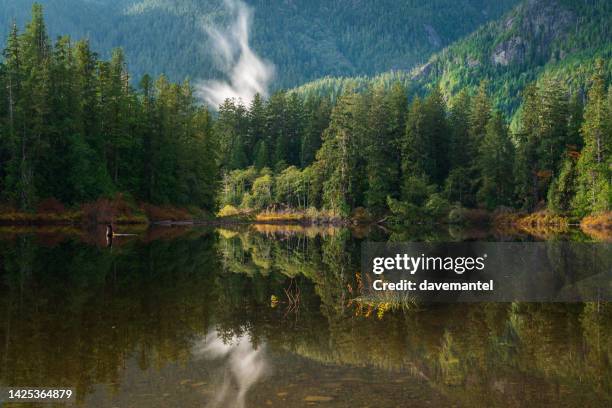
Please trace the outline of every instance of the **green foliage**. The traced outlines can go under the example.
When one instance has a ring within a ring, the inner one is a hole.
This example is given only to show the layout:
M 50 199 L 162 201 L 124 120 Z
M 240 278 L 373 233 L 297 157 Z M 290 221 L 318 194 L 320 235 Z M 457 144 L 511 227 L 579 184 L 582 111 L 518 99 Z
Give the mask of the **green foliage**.
M 273 2 L 261 0 L 247 0 L 253 11 L 250 39 L 253 50 L 277 66 L 275 84 L 277 88 L 294 86 L 328 75 L 371 75 L 391 69 L 409 69 L 436 51 L 467 34 L 488 21 L 497 18 L 519 0 L 431 0 L 423 3 L 409 0 L 379 2 L 338 0 L 314 0 L 291 2 Z M 98 0 L 94 1 L 72 0 L 37 0 L 47 7 L 52 39 L 64 32 L 76 38 L 85 37 L 108 59 L 113 48 L 121 47 L 126 50 L 129 65 L 136 79 L 149 72 L 156 76 L 163 73 L 175 82 L 189 78 L 223 78 L 225 68 L 211 55 L 212 41 L 208 39 L 202 25 L 227 26 L 233 18 L 220 0 Z M 0 21 L 6 23 L 15 17 L 19 23 L 26 21 L 28 7 L 35 0 L 1 0 L 0 5 Z
M 486 132 L 480 145 L 477 163 L 482 178 L 481 187 L 478 192 L 478 201 L 484 204 L 487 208 L 492 209 L 499 206 L 507 206 L 513 204 L 514 183 L 512 171 L 514 159 L 514 147 L 509 137 L 507 127 L 501 112 L 496 112 L 486 126 Z
M 598 65 L 598 70 L 593 79 L 593 85 L 589 92 L 584 114 L 584 121 L 581 130 L 584 140 L 584 145 L 577 163 L 577 183 L 576 194 L 573 205 L 578 215 L 585 215 L 593 212 L 606 211 L 610 210 L 612 199 L 612 191 L 611 187 L 612 171 L 612 87 L 609 87 L 606 95 L 603 60 Z
M 563 213 L 575 209 L 584 213 L 607 210 L 609 203 L 609 176 L 605 164 L 608 160 L 609 98 L 602 89 L 590 92 L 583 119 L 581 102 L 558 82 L 547 80 L 527 87 L 524 93 L 523 107 L 515 132 L 510 132 L 505 114 L 492 108 L 487 82 L 482 82 L 473 96 L 465 89 L 447 103 L 437 88 L 423 99 L 416 96 L 408 106 L 405 89 L 400 82 L 388 87 L 379 84 L 360 91 L 348 90 L 337 99 L 324 128 L 316 107 L 328 107 L 329 101 L 326 97 L 293 103 L 296 107 L 291 116 L 303 119 L 288 122 L 288 94 L 280 92 L 262 104 L 274 120 L 269 126 L 279 131 L 283 138 L 269 138 L 271 150 L 277 152 L 272 201 L 255 199 L 262 195 L 252 190 L 258 166 L 227 172 L 225 188 L 220 203 L 260 209 L 266 206 L 315 207 L 346 216 L 361 206 L 376 216 L 390 212 L 395 220 L 417 222 L 424 218 L 443 220 L 453 205 L 474 208 L 520 207 L 531 210 L 543 206 L 548 198 L 550 208 Z M 294 163 L 299 159 L 287 150 L 288 145 L 296 146 L 294 135 L 302 135 L 302 148 L 310 131 L 313 139 L 323 141 L 314 161 L 301 169 Z M 229 128 L 234 119 L 219 115 L 217 129 Z M 284 106 L 281 116 L 273 106 Z
M 564 161 L 558 177 L 553 180 L 549 189 L 547 198 L 548 204 L 548 208 L 554 212 L 559 213 L 568 213 L 571 209 L 571 203 L 576 191 L 576 165 L 575 160 L 568 156 Z
M 119 192 L 128 193 L 140 200 L 158 204 L 191 205 L 207 208 L 214 207 L 217 174 L 216 145 L 214 141 L 211 116 L 206 109 L 196 105 L 190 83 L 172 84 L 162 76 L 154 83 L 148 75 L 142 78 L 139 92 L 131 87 L 123 51 L 115 50 L 110 61 L 99 61 L 86 40 L 73 44 L 68 37 L 60 37 L 54 45 L 50 44 L 40 4 L 32 7 L 32 19 L 22 34 L 13 26 L 4 51 L 4 60 L 0 66 L 0 81 L 2 104 L 0 111 L 0 198 L 24 209 L 33 209 L 38 201 L 53 197 L 67 204 L 77 204 Z
M 609 210 L 611 107 L 609 61 L 591 62 L 592 53 L 577 66 L 576 52 L 567 58 L 581 78 L 595 71 L 591 78 L 572 83 L 562 71 L 545 70 L 526 87 L 530 63 L 549 66 L 546 57 L 551 49 L 570 51 L 553 40 L 549 49 L 533 49 L 531 42 L 563 36 L 590 50 L 584 36 L 590 28 L 580 26 L 569 36 L 561 26 L 547 28 L 533 38 L 528 21 L 557 12 L 535 0 L 520 6 L 507 16 L 523 20 L 487 26 L 464 42 L 481 46 L 480 57 L 493 53 L 493 61 L 462 64 L 480 73 L 467 81 L 453 81 L 451 86 L 441 69 L 455 66 L 444 58 L 462 48 L 460 43 L 415 74 L 414 82 L 400 72 L 337 81 L 330 78 L 290 91 L 278 91 L 266 99 L 258 95 L 246 106 L 241 101 L 225 100 L 215 117 L 196 103 L 190 83 L 172 84 L 164 75 L 155 80 L 145 74 L 137 90 L 132 87 L 124 54 L 117 49 L 108 61 L 99 60 L 84 40 L 73 45 L 68 38 L 60 38 L 51 46 L 39 5 L 33 8 L 33 18 L 22 35 L 12 27 L 0 69 L 0 191 L 2 198 L 28 210 L 40 200 L 53 196 L 70 205 L 118 192 L 130 193 L 135 199 L 156 203 L 211 208 L 216 205 L 261 210 L 272 207 L 313 208 L 347 216 L 361 206 L 375 216 L 390 212 L 412 221 L 422 217 L 442 219 L 454 205 L 477 207 L 513 206 L 531 210 L 546 203 L 557 212 L 575 211 L 577 215 Z M 610 10 L 597 0 L 585 10 L 572 8 L 572 1 L 560 5 L 572 11 L 563 18 L 585 17 L 591 23 Z M 526 46 L 532 54 L 520 58 L 506 50 L 507 39 L 516 39 L 516 26 L 525 30 Z M 507 81 L 506 93 L 524 88 L 521 98 L 506 107 L 500 100 L 500 81 Z M 593 28 L 589 38 L 599 38 L 601 31 Z M 478 71 L 491 64 L 496 68 L 492 71 Z M 519 83 L 506 80 L 520 76 Z M 583 108 L 586 86 L 590 88 Z M 512 118 L 505 113 L 517 111 Z
M 294 166 L 286 167 L 274 175 L 269 168 L 257 169 L 252 166 L 242 170 L 238 169 L 225 173 L 218 197 L 219 207 L 225 207 L 229 206 L 240 207 L 246 210 L 261 210 L 276 207 L 287 207 L 305 209 L 317 204 L 319 191 L 315 185 L 319 183 L 314 177 L 315 170 L 311 167 L 301 170 Z
M 416 88 L 425 91 L 435 85 L 439 85 L 445 95 L 453 95 L 465 87 L 475 88 L 481 80 L 488 79 L 492 98 L 498 108 L 507 114 L 513 114 L 520 106 L 521 92 L 528 84 L 553 78 L 559 83 L 568 84 L 570 93 L 583 92 L 588 86 L 595 67 L 595 58 L 600 57 L 605 60 L 609 71 L 612 52 L 609 29 L 609 20 L 612 13 L 612 4 L 607 0 L 594 0 L 587 3 L 574 0 L 562 1 L 535 0 L 522 2 L 501 18 L 483 26 L 465 38 L 453 44 L 440 53 L 436 54 L 423 66 L 413 70 Z
M 262 209 L 267 207 L 272 204 L 273 200 L 272 194 L 273 188 L 273 184 L 274 180 L 270 174 L 264 174 L 257 178 L 253 183 L 252 190 L 250 196 L 252 201 L 245 203 L 243 198 L 243 206 L 249 208 L 258 209 Z

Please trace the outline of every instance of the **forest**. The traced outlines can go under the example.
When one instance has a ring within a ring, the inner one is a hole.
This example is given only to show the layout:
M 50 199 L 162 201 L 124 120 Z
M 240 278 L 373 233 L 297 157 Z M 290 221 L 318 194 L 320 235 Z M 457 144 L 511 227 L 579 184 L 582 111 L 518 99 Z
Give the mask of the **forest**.
M 13 25 L 4 50 L 0 73 L 0 194 L 2 201 L 23 210 L 32 210 L 43 200 L 53 198 L 69 206 L 122 192 L 129 198 L 153 203 L 212 208 L 214 204 L 214 186 L 217 175 L 212 131 L 213 119 L 207 109 L 197 104 L 190 83 L 172 84 L 164 76 L 154 79 L 146 75 L 140 79 L 138 89 L 132 88 L 122 50 L 115 50 L 110 61 L 101 61 L 86 40 L 73 42 L 67 37 L 59 37 L 53 44 L 48 35 L 40 5 L 34 5 L 32 19 L 22 33 Z
M 415 96 L 409 102 L 404 87 L 398 82 L 388 87 L 377 85 L 358 92 L 348 88 L 333 105 L 328 99 L 312 97 L 302 101 L 295 92 L 277 92 L 266 102 L 256 97 L 248 107 L 236 101 L 227 101 L 221 107 L 216 125 L 223 178 L 218 202 L 230 214 L 236 208 L 261 210 L 272 207 L 328 210 L 342 217 L 349 216 L 361 208 L 373 215 L 393 214 L 400 219 L 444 218 L 454 209 L 467 208 L 539 210 L 547 208 L 553 212 L 580 217 L 610 210 L 610 150 L 612 146 L 612 88 L 606 85 L 603 61 L 599 61 L 585 98 L 579 93 L 570 93 L 563 82 L 551 80 L 526 87 L 522 96 L 522 111 L 516 131 L 509 131 L 508 118 L 496 108 L 487 91 L 488 83 L 483 81 L 475 92 L 461 91 L 447 102 L 438 87 L 424 97 Z
M 489 95 L 490 82 L 482 81 L 477 89 L 465 88 L 448 98 L 437 85 L 425 94 L 409 92 L 406 80 L 381 81 L 357 87 L 346 86 L 338 96 L 282 90 L 266 98 L 257 95 L 250 103 L 228 99 L 213 113 L 195 99 L 190 83 L 174 84 L 161 75 L 157 80 L 145 75 L 133 87 L 122 50 L 115 50 L 109 61 L 100 60 L 85 39 L 74 43 L 69 37 L 49 38 L 40 5 L 34 5 L 32 19 L 21 34 L 14 24 L 5 47 L 0 72 L 0 197 L 6 207 L 30 211 L 51 198 L 71 207 L 120 193 L 128 202 L 203 208 L 224 215 L 291 209 L 346 218 L 356 213 L 405 221 L 425 219 L 442 220 L 464 208 L 524 210 L 530 212 L 547 208 L 550 212 L 578 217 L 610 210 L 612 166 L 612 91 L 605 61 L 599 59 L 585 89 L 571 89 L 563 79 L 550 77 L 527 86 L 522 91 L 517 125 L 510 131 L 509 118 Z
M 426 1 L 402 0 L 372 2 L 365 0 L 294 0 L 287 2 L 260 0 L 244 0 L 253 13 L 250 35 L 253 51 L 277 67 L 273 87 L 277 89 L 296 86 L 326 75 L 370 75 L 391 69 L 409 69 L 415 64 L 424 62 L 432 53 L 475 30 L 479 26 L 500 16 L 516 4 L 519 0 L 430 0 Z M 194 79 L 219 79 L 225 68 L 211 54 L 212 45 L 202 24 L 223 27 L 234 18 L 225 0 L 96 0 L 0 0 L 0 21 L 8 23 L 15 17 L 19 26 L 29 19 L 28 10 L 33 1 L 43 4 L 52 35 L 69 34 L 74 38 L 89 37 L 92 46 L 106 58 L 114 47 L 121 47 L 125 50 L 131 73 L 138 79 L 146 73 L 156 76 L 162 73 L 172 81 L 181 81 L 187 77 Z M 8 32 L 0 32 L 0 39 L 4 40 Z M 291 36 L 286 32 L 291 26 Z

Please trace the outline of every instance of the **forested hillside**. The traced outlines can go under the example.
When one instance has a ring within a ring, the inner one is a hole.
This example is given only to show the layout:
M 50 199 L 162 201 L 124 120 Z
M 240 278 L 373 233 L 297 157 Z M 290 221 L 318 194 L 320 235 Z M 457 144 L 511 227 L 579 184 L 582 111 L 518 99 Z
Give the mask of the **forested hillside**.
M 434 84 L 439 84 L 445 94 L 450 95 L 467 86 L 476 87 L 482 79 L 489 80 L 492 92 L 500 108 L 507 112 L 512 112 L 518 107 L 521 92 L 525 85 L 545 77 L 554 77 L 563 81 L 571 90 L 583 93 L 594 71 L 595 59 L 601 57 L 606 63 L 606 72 L 610 73 L 612 52 L 612 2 L 605 0 L 528 0 L 523 2 L 502 18 L 486 25 L 465 39 L 458 42 L 432 57 L 429 62 L 413 71 L 413 79 L 422 86 L 429 88 Z
M 433 0 L 425 2 L 413 0 L 388 1 L 310 0 L 294 0 L 283 2 L 248 0 L 254 12 L 251 34 L 253 48 L 259 55 L 275 64 L 277 76 L 272 86 L 276 89 L 293 86 L 327 75 L 369 75 L 392 69 L 409 69 L 425 61 L 435 51 L 468 34 L 487 21 L 497 18 L 515 4 L 518 0 Z M 223 68 L 214 60 L 204 27 L 228 24 L 228 12 L 221 0 L 39 0 L 45 7 L 52 40 L 58 35 L 69 35 L 75 38 L 89 38 L 92 47 L 109 59 L 112 48 L 123 47 L 129 67 L 135 79 L 146 73 L 156 76 L 163 73 L 172 80 L 220 78 Z M 0 27 L 5 27 L 0 35 L 8 35 L 11 21 L 15 17 L 20 28 L 27 21 L 32 0 L 0 0 Z
M 12 26 L 0 70 L 0 196 L 4 203 L 29 211 L 46 199 L 57 199 L 70 206 L 123 192 L 132 201 L 223 209 L 222 214 L 283 208 L 341 218 L 357 213 L 382 216 L 401 221 L 454 218 L 466 208 L 539 210 L 547 207 L 552 213 L 581 217 L 610 210 L 612 158 L 612 94 L 609 60 L 575 60 L 573 71 L 585 77 L 577 87 L 565 76 L 545 75 L 523 86 L 515 105 L 523 106 L 512 128 L 499 92 L 505 82 L 481 80 L 476 88 L 469 82 L 449 95 L 447 87 L 409 80 L 402 72 L 345 80 L 336 88 L 337 81 L 328 78 L 320 81 L 329 91 L 322 92 L 312 83 L 298 91 L 277 91 L 267 99 L 258 95 L 247 105 L 238 100 L 226 100 L 214 116 L 195 101 L 190 83 L 172 84 L 162 75 L 155 81 L 148 75 L 131 81 L 123 52 L 115 49 L 109 61 L 98 58 L 86 40 L 74 42 L 65 37 L 50 41 L 40 6 L 34 6 L 32 19 L 23 32 Z M 592 16 L 609 9 L 594 1 Z
M 511 117 L 519 110 L 522 92 L 526 85 L 536 81 L 557 80 L 584 97 L 595 70 L 595 60 L 600 57 L 604 62 L 604 76 L 612 76 L 612 2 L 605 0 L 525 0 L 499 19 L 489 22 L 465 38 L 457 41 L 431 57 L 426 63 L 406 72 L 394 72 L 375 76 L 371 78 L 345 76 L 336 78 L 324 78 L 300 86 L 297 91 L 304 94 L 337 95 L 345 88 L 380 82 L 385 77 L 398 77 L 409 86 L 409 93 L 424 95 L 438 84 L 447 99 L 464 88 L 476 89 L 482 80 L 487 80 L 494 104 Z
M 217 126 L 226 175 L 220 203 L 249 209 L 280 205 L 322 208 L 347 215 L 360 206 L 379 214 L 390 212 L 402 219 L 437 218 L 462 207 L 496 208 L 507 207 L 532 211 L 547 207 L 552 213 L 582 215 L 609 210 L 612 200 L 610 186 L 610 147 L 612 143 L 610 79 L 612 42 L 610 26 L 612 7 L 609 1 L 527 0 L 497 21 L 490 23 L 432 57 L 428 63 L 410 72 L 391 72 L 370 77 L 327 77 L 303 85 L 284 94 L 274 94 L 266 108 L 249 109 L 230 103 L 223 105 Z M 267 118 L 285 118 L 281 125 L 259 133 L 248 130 L 256 111 L 267 111 Z M 295 108 L 302 99 L 306 102 L 302 110 Z M 313 137 L 313 128 L 321 130 L 318 137 Z

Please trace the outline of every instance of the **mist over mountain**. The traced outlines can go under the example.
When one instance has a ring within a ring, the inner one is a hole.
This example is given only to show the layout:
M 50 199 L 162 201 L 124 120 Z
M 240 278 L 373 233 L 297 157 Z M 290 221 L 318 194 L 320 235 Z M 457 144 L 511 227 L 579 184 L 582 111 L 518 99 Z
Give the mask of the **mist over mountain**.
M 518 0 L 434 0 L 425 2 L 415 0 L 385 1 L 347 0 L 292 0 L 280 2 L 248 0 L 253 13 L 250 35 L 251 46 L 256 53 L 276 66 L 276 73 L 272 86 L 276 88 L 294 86 L 327 75 L 337 76 L 370 75 L 390 70 L 407 70 L 426 62 L 432 54 L 491 20 L 498 18 L 516 4 Z M 232 17 L 222 0 L 38 0 L 43 5 L 51 39 L 60 34 L 67 34 L 76 39 L 86 37 L 91 40 L 92 47 L 104 57 L 108 57 L 113 47 L 124 47 L 130 71 L 135 79 L 146 73 L 154 75 L 165 73 L 171 80 L 194 79 L 223 79 L 227 73 L 212 53 L 213 47 L 205 30 L 210 26 L 230 26 Z M 5 39 L 14 18 L 21 27 L 28 18 L 33 0 L 0 0 L 0 33 Z

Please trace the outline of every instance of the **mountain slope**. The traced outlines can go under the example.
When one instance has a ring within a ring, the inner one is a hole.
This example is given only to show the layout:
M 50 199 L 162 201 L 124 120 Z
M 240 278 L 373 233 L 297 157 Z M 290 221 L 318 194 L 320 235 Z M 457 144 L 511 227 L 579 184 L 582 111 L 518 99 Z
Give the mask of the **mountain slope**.
M 521 91 L 527 83 L 553 76 L 563 79 L 573 91 L 583 91 L 587 82 L 592 75 L 595 59 L 599 57 L 606 61 L 608 72 L 612 72 L 610 60 L 612 56 L 612 3 L 608 0 L 527 0 L 517 6 L 503 17 L 482 27 L 468 37 L 453 44 L 435 55 L 425 64 L 411 72 L 416 88 L 427 89 L 438 82 L 445 94 L 454 94 L 463 87 L 477 86 L 481 80 L 488 80 L 492 94 L 496 97 L 499 107 L 507 112 L 512 112 L 517 109 Z
M 498 18 L 519 0 L 433 0 L 425 2 L 414 0 L 384 0 L 375 2 L 364 0 L 289 0 L 281 2 L 250 0 L 254 14 L 251 34 L 254 51 L 277 66 L 276 88 L 294 86 L 325 75 L 369 75 L 394 69 L 406 70 L 426 61 L 432 53 L 471 32 L 489 20 Z M 93 47 L 106 57 L 113 47 L 122 46 L 126 52 L 130 68 L 136 78 L 147 72 L 153 74 L 166 73 L 172 80 L 181 80 L 186 77 L 207 79 L 223 77 L 222 68 L 212 56 L 204 26 L 228 24 L 229 15 L 221 0 L 38 0 L 45 8 L 46 19 L 53 38 L 60 33 L 79 38 L 85 36 L 91 39 Z M 21 26 L 28 18 L 32 0 L 0 0 L 0 21 L 5 28 L 0 34 L 6 36 L 10 22 L 14 17 Z
M 482 80 L 488 81 L 489 89 L 499 108 L 510 115 L 518 111 L 522 90 L 527 84 L 553 77 L 566 84 L 571 92 L 580 92 L 584 95 L 594 71 L 596 59 L 603 58 L 608 77 L 612 78 L 612 2 L 605 0 L 527 0 L 520 3 L 502 17 L 483 26 L 468 36 L 455 42 L 431 57 L 428 62 L 409 71 L 394 71 L 367 77 L 326 77 L 302 85 L 296 88 L 297 93 L 338 96 L 346 87 L 363 88 L 372 83 L 388 84 L 393 80 L 400 80 L 411 93 L 425 94 L 438 84 L 447 98 L 464 88 L 476 88 Z

